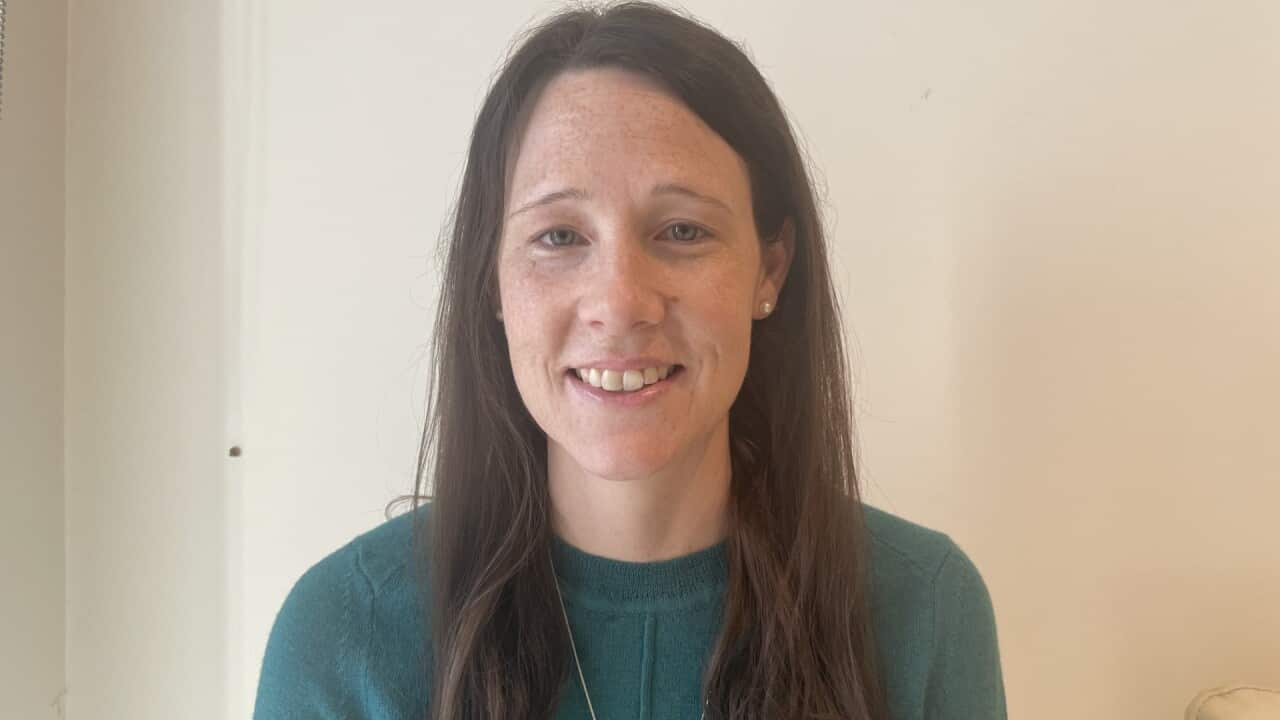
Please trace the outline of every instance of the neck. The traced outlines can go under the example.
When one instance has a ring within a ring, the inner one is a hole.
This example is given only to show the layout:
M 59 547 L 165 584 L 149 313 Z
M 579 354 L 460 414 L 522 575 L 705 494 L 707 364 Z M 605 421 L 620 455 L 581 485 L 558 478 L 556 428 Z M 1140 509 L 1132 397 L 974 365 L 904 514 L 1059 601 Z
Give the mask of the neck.
M 728 531 L 730 472 L 727 427 L 696 451 L 643 478 L 619 480 L 592 474 L 573 461 L 562 449 L 551 443 L 548 448 L 548 479 L 553 529 L 565 542 L 592 555 L 632 562 L 654 562 L 681 556 L 707 548 L 724 538 Z

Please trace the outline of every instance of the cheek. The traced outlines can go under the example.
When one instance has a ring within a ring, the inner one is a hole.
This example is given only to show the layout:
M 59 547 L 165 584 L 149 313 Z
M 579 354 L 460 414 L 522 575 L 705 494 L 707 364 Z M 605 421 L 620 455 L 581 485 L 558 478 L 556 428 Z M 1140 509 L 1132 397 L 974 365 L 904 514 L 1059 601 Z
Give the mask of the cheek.
M 731 356 L 725 362 L 733 367 L 737 375 L 736 379 L 740 382 L 748 366 L 753 327 L 753 307 L 755 287 L 753 282 L 754 278 L 745 279 L 740 275 L 731 298 L 725 298 L 724 315 L 721 319 L 723 324 L 726 346 L 723 351 Z
M 725 272 L 717 274 L 709 274 L 698 285 L 704 288 L 699 304 L 704 310 L 705 317 L 704 321 L 709 335 L 718 339 L 718 343 L 726 346 L 726 350 L 744 347 L 749 340 L 752 320 L 751 311 L 753 288 L 746 280 L 741 272 Z
M 499 300 L 503 316 L 503 330 L 506 335 L 511 364 L 518 383 L 531 358 L 538 353 L 535 343 L 540 331 L 536 326 L 538 318 L 531 310 L 530 300 L 534 291 L 518 272 L 512 272 L 511 268 L 503 266 L 499 270 Z
M 507 337 L 511 362 L 517 377 L 535 372 L 538 364 L 549 354 L 549 328 L 545 326 L 543 314 L 532 310 L 531 306 L 519 303 L 512 303 L 504 312 L 504 326 Z
M 512 258 L 503 256 L 498 269 L 498 293 L 509 338 L 513 339 L 522 335 L 529 321 L 536 318 L 530 317 L 530 306 L 539 291 L 531 281 L 526 267 Z
M 507 338 L 510 361 L 517 385 L 528 406 L 540 405 L 542 396 L 549 391 L 548 383 L 553 381 L 554 363 L 560 355 L 563 335 L 563 311 L 547 300 L 558 296 L 529 274 L 516 272 L 507 276 L 500 293 L 503 305 L 504 329 Z
M 527 321 L 532 321 L 537 319 L 534 315 L 546 306 L 549 299 L 563 296 L 562 290 L 557 284 L 563 284 L 563 280 L 553 271 L 554 267 L 529 258 L 516 256 L 505 258 L 498 269 L 499 293 L 504 309 L 504 315 L 508 314 L 508 305 L 511 314 L 515 314 Z
M 542 329 L 514 311 L 504 311 L 509 361 L 517 391 L 525 407 L 541 427 L 546 427 L 551 400 L 552 389 L 548 384 L 544 360 L 548 356 Z

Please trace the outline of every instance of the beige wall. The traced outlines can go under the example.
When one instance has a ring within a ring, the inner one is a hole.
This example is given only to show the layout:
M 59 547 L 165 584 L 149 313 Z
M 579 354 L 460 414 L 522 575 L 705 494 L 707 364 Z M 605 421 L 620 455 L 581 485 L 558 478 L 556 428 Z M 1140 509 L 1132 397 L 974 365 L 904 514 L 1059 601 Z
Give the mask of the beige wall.
M 69 11 L 67 90 L 66 329 L 67 669 L 69 717 L 137 720 L 226 717 L 228 553 L 224 466 L 228 461 L 224 422 L 229 395 L 225 356 L 222 175 L 221 2 L 142 0 L 128 3 L 72 0 Z
M 884 14 L 821 24 L 824 28 L 855 27 L 847 109 L 824 115 L 818 93 L 793 102 L 826 170 L 848 271 L 851 320 L 863 353 L 862 431 L 873 498 L 913 518 L 948 530 L 973 553 L 995 597 L 1011 712 L 1015 717 L 1175 718 L 1198 688 L 1238 679 L 1280 686 L 1280 536 L 1275 529 L 1280 497 L 1280 445 L 1273 434 L 1280 387 L 1280 83 L 1257 80 L 1280 77 L 1280 5 L 1275 3 L 1129 2 L 986 3 L 982 7 L 906 4 Z M 818 54 L 797 46 L 770 56 L 790 68 L 818 65 Z M 799 87 L 834 78 L 814 69 L 815 79 L 782 73 Z M 809 46 L 831 46 L 836 31 Z
M 10 1 L 7 8 L 3 79 L 3 107 L 0 111 L 0 459 L 0 621 L 0 717 L 39 720 L 57 718 L 64 684 L 64 632 L 63 351 L 64 147 L 66 4 L 62 0 Z

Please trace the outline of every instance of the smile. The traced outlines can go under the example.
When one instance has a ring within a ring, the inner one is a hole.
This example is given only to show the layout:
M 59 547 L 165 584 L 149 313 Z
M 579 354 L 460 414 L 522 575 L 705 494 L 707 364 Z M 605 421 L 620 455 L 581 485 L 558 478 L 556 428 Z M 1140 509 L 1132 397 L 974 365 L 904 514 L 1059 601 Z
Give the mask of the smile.
M 583 382 L 610 392 L 633 392 L 666 379 L 678 365 L 664 365 L 639 369 L 620 370 L 589 368 L 576 368 L 572 370 Z
M 684 366 L 672 365 L 663 367 L 624 371 L 587 368 L 566 370 L 566 380 L 572 388 L 592 400 L 621 407 L 627 407 L 644 405 L 664 395 L 683 375 Z M 640 384 L 638 388 L 626 389 L 636 385 L 638 379 Z M 631 376 L 628 384 L 627 374 Z

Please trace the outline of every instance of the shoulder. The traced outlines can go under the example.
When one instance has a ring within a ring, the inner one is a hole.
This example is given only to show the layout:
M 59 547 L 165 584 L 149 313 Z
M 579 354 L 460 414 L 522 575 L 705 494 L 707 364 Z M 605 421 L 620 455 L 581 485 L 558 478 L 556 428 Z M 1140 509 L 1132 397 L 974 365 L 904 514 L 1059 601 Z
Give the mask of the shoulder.
M 864 504 L 864 516 L 870 540 L 870 549 L 873 601 L 883 606 L 910 607 L 925 610 L 957 602 L 990 602 L 985 584 L 977 567 L 968 555 L 947 534 L 915 523 L 870 505 Z
M 878 576 L 901 577 L 908 580 L 928 580 L 934 577 L 941 566 L 958 548 L 948 535 L 915 523 L 871 505 L 863 503 L 864 517 L 872 545 L 871 551 L 873 567 Z
M 416 510 L 399 515 L 354 538 L 344 549 L 350 553 L 373 593 L 378 594 L 396 589 L 410 571 L 415 533 L 425 529 L 430 510 L 430 503 L 424 503 Z
M 414 582 L 412 569 L 415 518 L 425 522 L 426 508 L 397 516 L 361 534 L 311 565 L 292 586 L 275 618 L 263 658 L 254 715 L 259 720 L 288 717 L 345 718 L 369 717 L 369 707 L 409 704 L 418 699 L 414 687 L 423 656 L 424 603 L 420 585 Z M 384 672 L 381 664 L 389 665 L 391 672 Z
M 975 563 L 951 537 L 864 503 L 864 517 L 870 539 L 872 616 L 887 689 L 897 717 L 949 718 L 953 717 L 994 718 L 1006 716 L 993 603 L 988 588 Z
M 282 609 L 307 615 L 327 611 L 351 602 L 369 602 L 399 591 L 411 569 L 415 520 L 425 521 L 429 505 L 424 505 L 417 510 L 394 517 L 359 535 L 313 564 L 296 582 L 289 594 Z
M 968 554 L 947 534 L 915 523 L 870 505 L 864 504 L 864 516 L 871 543 L 870 555 L 873 584 L 873 599 L 896 604 L 948 605 L 960 602 L 984 602 L 990 605 L 990 597 L 980 572 Z

